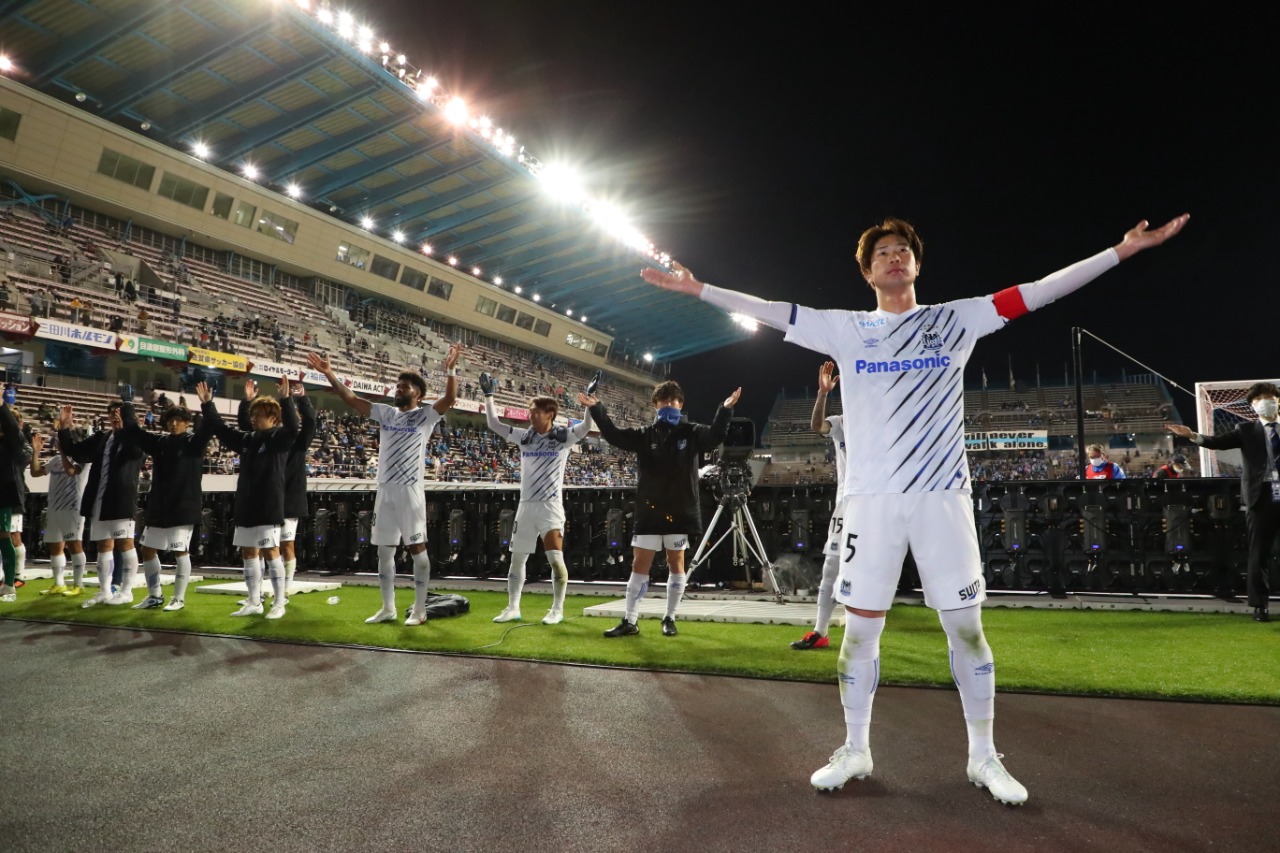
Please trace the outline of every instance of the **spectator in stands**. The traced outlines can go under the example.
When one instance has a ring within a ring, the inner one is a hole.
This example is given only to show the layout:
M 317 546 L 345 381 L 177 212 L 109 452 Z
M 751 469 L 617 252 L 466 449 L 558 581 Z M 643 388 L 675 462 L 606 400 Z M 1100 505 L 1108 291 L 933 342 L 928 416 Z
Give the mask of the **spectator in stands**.
M 1241 451 L 1242 470 L 1240 479 L 1241 497 L 1246 513 L 1248 552 L 1247 588 L 1249 605 L 1253 610 L 1253 620 L 1260 622 L 1269 622 L 1270 582 L 1268 578 L 1270 554 L 1280 534 L 1280 419 L 1280 387 L 1270 382 L 1259 382 L 1250 386 L 1245 399 L 1258 417 L 1256 421 L 1243 421 L 1228 432 L 1218 435 L 1202 435 L 1181 424 L 1166 424 L 1166 428 L 1176 435 L 1191 439 L 1197 445 L 1215 450 L 1237 449 Z
M 1120 465 L 1109 460 L 1100 444 L 1092 444 L 1087 447 L 1087 464 L 1084 471 L 1085 478 L 1090 480 L 1101 479 L 1116 480 L 1125 479 L 1125 474 Z
M 683 416 L 684 396 L 681 386 L 673 380 L 657 384 L 650 399 L 657 415 L 653 423 L 642 428 L 621 429 L 615 426 L 595 394 L 579 394 L 578 401 L 589 408 L 603 438 L 616 448 L 636 453 L 638 471 L 632 571 L 627 585 L 625 615 L 617 626 L 604 632 L 607 638 L 638 634 L 639 605 L 647 590 L 652 563 L 659 550 L 664 550 L 669 571 L 666 610 L 661 629 L 664 636 L 676 636 L 675 616 L 685 585 L 685 552 L 690 542 L 701 534 L 700 500 L 698 490 L 698 456 L 721 445 L 727 434 L 732 411 L 742 392 L 740 387 L 724 400 L 710 426 L 689 421 Z
M 1174 454 L 1167 463 L 1156 470 L 1152 475 L 1153 478 L 1160 479 L 1178 479 L 1186 475 L 1188 469 L 1186 459 L 1182 454 Z
M 80 324 L 82 313 L 85 307 L 83 302 L 78 295 L 75 295 L 69 304 L 70 314 L 70 322 L 74 324 Z
M 136 301 L 137 297 L 137 291 L 136 286 L 132 278 L 130 278 L 125 281 L 124 288 L 124 297 L 125 301 L 131 303 Z

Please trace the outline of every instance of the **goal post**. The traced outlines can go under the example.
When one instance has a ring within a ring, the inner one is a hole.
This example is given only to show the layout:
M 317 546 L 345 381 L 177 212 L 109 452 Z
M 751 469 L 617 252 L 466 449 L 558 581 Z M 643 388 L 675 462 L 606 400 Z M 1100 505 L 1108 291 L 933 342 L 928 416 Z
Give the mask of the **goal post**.
M 1258 420 L 1246 399 L 1248 389 L 1257 382 L 1271 382 L 1280 385 L 1280 378 L 1265 379 L 1229 381 L 1196 382 L 1195 389 L 1197 416 L 1196 432 L 1212 436 L 1230 431 L 1242 422 Z M 1222 476 L 1239 477 L 1241 473 L 1241 455 L 1238 449 L 1217 451 L 1199 447 L 1201 476 L 1210 477 Z

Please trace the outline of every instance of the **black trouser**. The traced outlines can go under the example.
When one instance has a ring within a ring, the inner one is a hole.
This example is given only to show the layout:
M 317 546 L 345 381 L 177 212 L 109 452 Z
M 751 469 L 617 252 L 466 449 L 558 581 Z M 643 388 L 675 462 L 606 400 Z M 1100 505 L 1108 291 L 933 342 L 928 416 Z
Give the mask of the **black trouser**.
M 1280 503 L 1270 500 L 1270 484 L 1265 484 L 1263 499 L 1246 511 L 1248 554 L 1247 586 L 1249 606 L 1267 608 L 1270 590 L 1269 578 L 1270 558 L 1273 545 L 1280 530 Z

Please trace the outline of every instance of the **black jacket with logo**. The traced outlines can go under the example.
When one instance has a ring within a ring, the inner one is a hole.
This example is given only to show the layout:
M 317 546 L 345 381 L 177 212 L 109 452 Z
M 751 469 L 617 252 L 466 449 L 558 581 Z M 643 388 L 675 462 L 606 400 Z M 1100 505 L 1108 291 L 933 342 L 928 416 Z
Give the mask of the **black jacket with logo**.
M 24 451 L 29 448 L 13 413 L 8 404 L 0 404 L 0 430 L 3 434 L 0 438 L 0 506 L 22 513 L 26 494 L 25 470 L 30 458 Z
M 289 453 L 286 465 L 285 500 L 285 518 L 303 518 L 309 515 L 307 492 L 306 462 L 309 448 L 317 430 L 317 421 L 313 405 L 308 397 L 301 395 L 293 398 L 297 407 L 300 424 L 300 429 L 293 447 Z M 242 400 L 238 412 L 238 423 L 241 430 L 247 432 L 252 430 L 249 416 L 250 400 Z
M 616 448 L 637 453 L 636 516 L 634 530 L 635 535 L 687 534 L 691 541 L 700 535 L 702 528 L 698 487 L 698 469 L 701 454 L 713 450 L 723 443 L 728 432 L 732 410 L 719 407 L 711 425 L 698 424 L 683 418 L 677 427 L 660 421 L 641 428 L 618 429 L 609 419 L 601 402 L 590 408 L 591 415 L 603 438 Z
M 203 403 L 202 409 L 211 429 L 223 445 L 239 454 L 240 462 L 235 502 L 234 521 L 236 527 L 253 527 L 282 524 L 285 518 L 285 470 L 288 456 L 299 431 L 298 417 L 292 398 L 280 400 L 283 425 L 262 431 L 242 431 L 226 425 L 212 402 Z
M 213 435 L 207 418 L 199 418 L 199 423 L 181 435 L 162 435 L 147 431 L 137 424 L 132 403 L 125 403 L 122 412 L 124 424 L 123 433 L 126 441 L 135 444 L 153 458 L 151 485 L 146 510 L 146 524 L 151 527 L 164 528 L 189 525 L 198 526 L 201 518 L 203 467 L 206 451 Z
M 115 432 L 109 464 L 104 458 L 104 449 L 112 430 L 100 431 L 78 441 L 70 430 L 62 428 L 59 432 L 59 445 L 66 456 L 81 465 L 92 464 L 81 502 L 80 514 L 86 519 L 112 520 L 133 519 L 136 514 L 140 471 L 145 455 L 141 447 L 126 440 L 123 429 Z M 102 471 L 109 465 L 107 481 L 100 512 L 95 515 L 95 507 Z

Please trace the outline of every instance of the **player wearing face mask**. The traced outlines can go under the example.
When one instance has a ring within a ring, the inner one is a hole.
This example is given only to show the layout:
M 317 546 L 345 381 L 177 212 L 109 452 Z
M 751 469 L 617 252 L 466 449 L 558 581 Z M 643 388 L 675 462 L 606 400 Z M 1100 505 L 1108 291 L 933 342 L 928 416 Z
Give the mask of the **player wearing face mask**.
M 663 636 L 676 636 L 675 613 L 684 589 L 685 573 L 684 556 L 690 542 L 701 534 L 698 468 L 700 454 L 713 450 L 725 441 L 733 409 L 741 393 L 740 387 L 724 400 L 710 426 L 691 422 L 683 417 L 684 395 L 679 383 L 669 381 L 658 384 L 650 398 L 655 410 L 655 422 L 642 428 L 620 429 L 609 419 L 601 402 L 592 394 L 578 394 L 579 403 L 587 406 L 603 438 L 613 446 L 637 454 L 636 514 L 632 540 L 633 552 L 632 572 L 627 585 L 625 617 L 616 627 L 605 632 L 606 638 L 638 634 L 639 604 L 647 592 L 651 565 L 659 549 L 665 551 L 669 574 L 665 617 L 661 620 Z
M 1202 435 L 1181 424 L 1165 424 L 1171 433 L 1190 439 L 1199 446 L 1215 450 L 1240 449 L 1242 462 L 1241 498 L 1246 510 L 1248 554 L 1247 590 L 1254 621 L 1269 622 L 1269 579 L 1267 573 L 1270 552 L 1280 532 L 1280 426 L 1277 422 L 1277 402 L 1280 397 L 1280 387 L 1271 382 L 1257 382 L 1248 389 L 1246 400 L 1259 419 L 1240 423 L 1230 431 L 1219 435 Z

